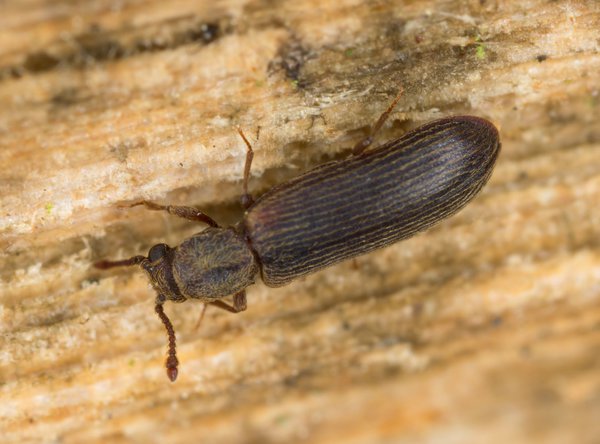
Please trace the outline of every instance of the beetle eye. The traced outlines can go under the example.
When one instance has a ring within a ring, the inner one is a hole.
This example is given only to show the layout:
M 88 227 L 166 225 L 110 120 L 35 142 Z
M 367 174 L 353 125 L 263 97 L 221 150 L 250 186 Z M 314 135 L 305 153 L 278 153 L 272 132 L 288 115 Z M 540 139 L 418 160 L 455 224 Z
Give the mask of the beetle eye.
M 165 244 L 157 244 L 150 248 L 148 255 L 148 259 L 152 262 L 154 262 L 164 257 L 167 251 L 168 246 Z

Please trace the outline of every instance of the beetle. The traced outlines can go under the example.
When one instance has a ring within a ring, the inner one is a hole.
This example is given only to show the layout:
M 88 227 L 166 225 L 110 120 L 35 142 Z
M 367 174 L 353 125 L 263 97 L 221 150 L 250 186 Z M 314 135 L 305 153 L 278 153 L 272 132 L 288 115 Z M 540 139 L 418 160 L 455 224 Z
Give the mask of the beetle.
M 439 119 L 411 131 L 374 149 L 367 149 L 401 97 L 402 90 L 372 128 L 368 136 L 356 145 L 348 158 L 323 164 L 266 192 L 255 201 L 247 190 L 253 154 L 252 148 L 240 128 L 239 133 L 247 147 L 241 202 L 245 209 L 244 218 L 234 226 L 221 227 L 211 217 L 195 208 L 157 204 L 149 201 L 137 202 L 129 206 L 144 205 L 147 209 L 164 211 L 189 220 L 205 223 L 209 227 L 173 247 L 161 243 L 151 247 L 147 257 L 139 255 L 125 260 L 95 262 L 97 268 L 138 265 L 146 272 L 156 293 L 155 310 L 167 330 L 169 346 L 166 368 L 169 379 L 174 382 L 178 374 L 175 332 L 163 309 L 165 301 L 182 302 L 193 298 L 234 313 L 246 310 L 246 290 L 259 273 L 266 285 L 272 287 L 284 285 L 294 279 L 333 264 L 377 249 L 414 235 L 453 215 L 471 201 L 489 179 L 500 150 L 499 132 L 491 122 L 475 116 L 456 116 Z M 232 295 L 233 305 L 221 300 Z

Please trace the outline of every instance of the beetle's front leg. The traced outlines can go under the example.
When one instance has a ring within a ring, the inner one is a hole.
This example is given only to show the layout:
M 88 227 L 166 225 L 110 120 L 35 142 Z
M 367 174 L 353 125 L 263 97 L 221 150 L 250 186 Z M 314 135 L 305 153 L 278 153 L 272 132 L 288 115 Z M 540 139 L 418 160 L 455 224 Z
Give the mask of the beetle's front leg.
M 98 261 L 93 264 L 95 268 L 103 269 L 107 269 L 115 267 L 124 266 L 140 265 L 143 261 L 147 259 L 145 256 L 138 255 L 124 260 L 110 261 L 106 260 Z

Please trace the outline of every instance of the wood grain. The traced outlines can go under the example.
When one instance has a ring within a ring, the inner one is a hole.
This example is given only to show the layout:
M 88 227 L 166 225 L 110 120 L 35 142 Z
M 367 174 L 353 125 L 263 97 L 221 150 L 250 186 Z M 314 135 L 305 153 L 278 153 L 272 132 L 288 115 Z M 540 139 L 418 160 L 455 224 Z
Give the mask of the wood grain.
M 71 442 L 312 442 L 482 442 L 598 443 L 600 434 L 600 276 L 600 5 L 595 1 L 371 1 L 99 1 L 81 2 L 3 1 L 0 17 L 0 430 L 5 443 Z M 199 331 L 194 329 L 201 305 L 190 303 L 165 306 L 178 333 L 181 370 L 175 385 L 164 377 L 165 333 L 152 308 L 154 296 L 143 274 L 133 269 L 98 272 L 89 267 L 94 260 L 144 254 L 154 242 L 178 243 L 202 227 L 140 208 L 121 210 L 116 205 L 141 199 L 198 206 L 225 225 L 238 220 L 245 147 L 235 128 L 242 126 L 256 150 L 250 188 L 257 194 L 325 161 L 345 156 L 394 97 L 400 84 L 407 91 L 378 140 L 387 141 L 431 119 L 454 114 L 474 114 L 490 119 L 500 128 L 502 152 L 489 185 L 465 210 L 427 233 L 273 290 L 258 283 L 248 291 L 248 310 L 239 316 L 209 310 Z

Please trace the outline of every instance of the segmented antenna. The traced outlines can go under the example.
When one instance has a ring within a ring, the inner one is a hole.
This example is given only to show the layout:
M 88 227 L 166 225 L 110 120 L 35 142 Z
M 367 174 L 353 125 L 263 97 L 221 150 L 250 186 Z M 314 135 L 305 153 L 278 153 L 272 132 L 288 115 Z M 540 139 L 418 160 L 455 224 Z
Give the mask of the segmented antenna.
M 137 265 L 141 263 L 147 257 L 138 255 L 124 260 L 112 261 L 104 260 L 96 262 L 92 265 L 96 268 L 101 269 L 108 269 L 113 267 L 128 266 Z
M 171 322 L 165 313 L 162 304 L 155 304 L 155 310 L 158 315 L 163 323 L 166 329 L 168 335 L 169 349 L 168 356 L 166 363 L 167 374 L 170 380 L 173 382 L 176 380 L 178 373 L 178 360 L 176 354 L 176 338 L 174 330 Z

